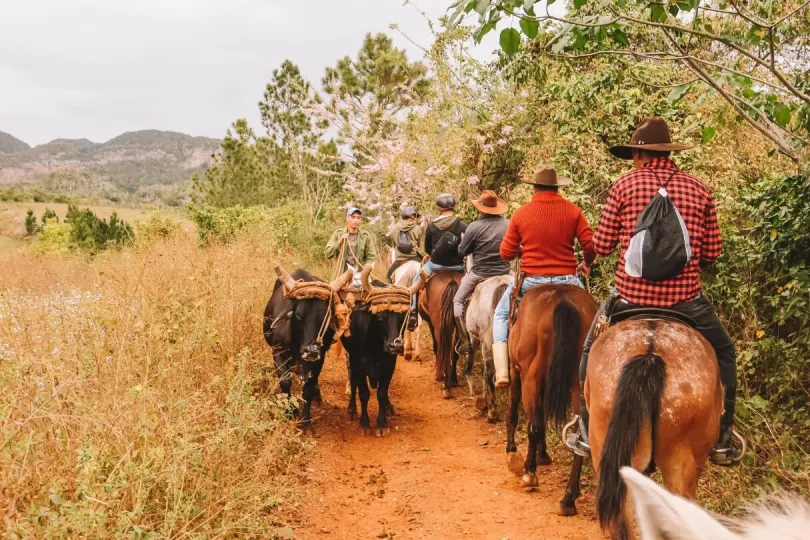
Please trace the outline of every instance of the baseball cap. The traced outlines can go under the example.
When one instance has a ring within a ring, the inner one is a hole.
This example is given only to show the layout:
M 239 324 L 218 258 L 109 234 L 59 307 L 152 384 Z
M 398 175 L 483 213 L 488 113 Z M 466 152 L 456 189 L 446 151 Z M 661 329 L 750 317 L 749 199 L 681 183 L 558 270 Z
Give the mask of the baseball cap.
M 347 217 L 352 215 L 356 213 L 362 215 L 362 211 L 357 207 L 352 207 L 348 209 L 346 215 Z

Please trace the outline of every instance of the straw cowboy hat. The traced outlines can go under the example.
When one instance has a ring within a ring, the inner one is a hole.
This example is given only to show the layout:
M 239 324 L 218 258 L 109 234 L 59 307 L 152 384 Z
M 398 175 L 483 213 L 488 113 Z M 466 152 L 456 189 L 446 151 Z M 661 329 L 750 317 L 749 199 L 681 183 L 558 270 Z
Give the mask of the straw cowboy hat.
M 474 205 L 481 213 L 493 215 L 501 215 L 507 212 L 508 208 L 508 204 L 500 198 L 491 190 L 486 190 L 481 193 L 478 199 L 470 199 L 470 203 Z
M 615 145 L 610 148 L 610 152 L 615 156 L 622 159 L 632 159 L 632 149 L 637 149 L 657 151 L 677 151 L 691 149 L 693 146 L 672 143 L 669 129 L 666 123 L 661 117 L 656 116 L 647 118 L 639 125 L 633 134 L 631 139 L 631 143 L 627 145 Z
M 559 186 L 568 185 L 572 183 L 571 179 L 563 177 L 558 177 L 555 168 L 545 165 L 540 165 L 534 171 L 532 179 L 523 182 L 527 184 L 546 186 Z

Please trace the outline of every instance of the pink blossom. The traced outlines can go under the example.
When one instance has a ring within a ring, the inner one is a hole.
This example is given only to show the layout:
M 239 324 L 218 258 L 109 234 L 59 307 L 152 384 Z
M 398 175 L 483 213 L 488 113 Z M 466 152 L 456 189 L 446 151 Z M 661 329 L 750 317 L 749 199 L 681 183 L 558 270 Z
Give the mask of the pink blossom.
M 479 183 L 480 183 L 480 179 L 475 175 L 468 177 L 467 182 L 471 185 L 475 185 Z

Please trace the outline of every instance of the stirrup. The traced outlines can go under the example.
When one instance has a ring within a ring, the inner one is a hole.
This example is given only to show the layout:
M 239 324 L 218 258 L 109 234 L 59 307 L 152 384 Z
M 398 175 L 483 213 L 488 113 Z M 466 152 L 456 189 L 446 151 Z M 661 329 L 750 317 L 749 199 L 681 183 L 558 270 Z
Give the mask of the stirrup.
M 581 457 L 586 458 L 590 458 L 590 447 L 580 436 L 579 428 L 578 430 L 569 432 L 573 427 L 579 423 L 580 417 L 579 415 L 575 415 L 573 419 L 563 427 L 562 438 L 567 449 L 574 454 Z
M 716 449 L 718 448 L 713 449 L 709 459 L 714 465 L 723 466 L 733 466 L 739 464 L 747 451 L 747 444 L 745 440 L 738 431 L 732 427 L 732 442 L 730 443 L 728 448 Z M 736 439 L 738 441 L 740 448 L 739 454 L 735 452 L 733 441 Z

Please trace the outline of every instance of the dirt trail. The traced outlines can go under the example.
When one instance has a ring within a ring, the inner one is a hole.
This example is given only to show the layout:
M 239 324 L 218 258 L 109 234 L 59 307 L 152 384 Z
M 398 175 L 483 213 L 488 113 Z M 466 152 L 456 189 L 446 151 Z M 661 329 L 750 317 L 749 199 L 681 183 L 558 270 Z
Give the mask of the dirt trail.
M 398 415 L 391 420 L 391 435 L 384 438 L 362 435 L 355 421 L 348 421 L 344 394 L 345 363 L 330 356 L 321 377 L 323 407 L 313 410 L 317 445 L 310 464 L 304 502 L 295 525 L 295 538 L 330 538 L 349 539 L 384 538 L 579 539 L 602 538 L 594 514 L 590 472 L 583 472 L 584 493 L 577 504 L 581 515 L 566 519 L 555 514 L 564 489 L 571 457 L 558 447 L 549 449 L 555 464 L 538 468 L 540 488 L 531 493 L 521 488 L 519 479 L 507 471 L 505 455 L 505 426 L 502 422 L 493 426 L 480 418 L 466 388 L 457 388 L 455 400 L 442 400 L 439 384 L 432 381 L 432 361 L 421 364 L 398 360 L 390 397 Z M 377 409 L 374 391 L 368 408 L 373 425 Z M 521 438 L 519 449 L 525 452 L 526 444 Z

